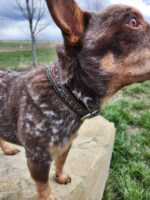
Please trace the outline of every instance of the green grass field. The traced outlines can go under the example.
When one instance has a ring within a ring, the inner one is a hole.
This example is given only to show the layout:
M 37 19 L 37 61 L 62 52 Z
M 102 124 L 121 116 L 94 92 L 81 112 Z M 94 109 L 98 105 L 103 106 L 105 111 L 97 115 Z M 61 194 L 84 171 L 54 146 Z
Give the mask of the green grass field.
M 103 110 L 102 115 L 110 121 L 114 122 L 117 130 L 116 137 L 112 159 L 110 173 L 104 195 L 103 200 L 150 200 L 150 90 L 149 92 L 150 84 L 150 80 L 141 84 L 135 84 L 131 86 L 125 88 L 118 93 L 107 105 Z M 9 42 L 0 42 L 0 66 L 16 70 L 22 70 L 30 68 L 31 64 L 31 56 L 30 45 L 29 43 Z M 43 43 L 38 45 L 38 60 L 39 64 L 49 64 L 51 60 L 54 60 L 56 56 L 54 45 L 47 43 Z
M 1 40 L 0 45 L 0 66 L 6 68 L 19 71 L 26 69 L 31 69 L 32 61 L 31 46 L 29 42 L 2 42 Z M 56 56 L 55 48 L 54 47 L 53 48 L 54 44 L 44 42 L 42 43 L 38 43 L 37 48 L 37 53 L 38 65 L 45 64 L 49 64 L 51 60 L 54 60 Z
M 111 100 L 103 111 L 103 116 L 109 120 L 114 122 L 117 129 L 115 144 L 113 153 L 110 173 L 104 195 L 103 200 L 150 200 L 150 92 L 149 90 L 150 86 L 150 82 L 146 82 L 141 84 L 135 84 L 129 87 L 124 88 L 123 90 L 119 92 L 118 96 Z

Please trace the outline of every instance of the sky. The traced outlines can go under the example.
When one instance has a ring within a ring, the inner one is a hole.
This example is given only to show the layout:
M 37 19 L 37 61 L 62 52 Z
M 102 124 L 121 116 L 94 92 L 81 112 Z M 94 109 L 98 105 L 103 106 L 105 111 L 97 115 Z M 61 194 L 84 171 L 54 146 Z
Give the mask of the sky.
M 14 2 L 17 0 L 0 0 L 0 40 L 30 40 L 29 27 L 27 22 L 24 18 L 17 7 L 16 3 Z M 44 10 L 45 10 L 43 20 L 42 18 L 41 24 L 46 24 L 48 25 L 46 29 L 39 35 L 39 39 L 42 40 L 59 40 L 63 37 L 61 37 L 61 33 L 60 31 L 50 17 L 47 7 L 45 5 Z M 100 0 L 101 2 L 101 7 L 103 8 L 112 4 L 117 4 L 119 3 L 124 4 L 131 5 L 139 9 L 150 22 L 150 0 Z M 97 9 L 93 2 L 95 0 L 76 0 L 80 6 L 83 10 L 93 10 Z M 18 0 L 23 2 L 25 0 Z

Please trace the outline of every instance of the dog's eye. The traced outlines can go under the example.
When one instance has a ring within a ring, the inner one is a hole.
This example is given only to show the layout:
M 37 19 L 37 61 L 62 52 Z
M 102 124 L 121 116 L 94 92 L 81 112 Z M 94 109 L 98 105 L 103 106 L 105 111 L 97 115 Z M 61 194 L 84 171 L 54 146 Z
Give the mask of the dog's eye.
M 135 17 L 132 17 L 129 22 L 129 26 L 134 27 L 132 28 L 137 27 L 138 27 L 138 23 Z

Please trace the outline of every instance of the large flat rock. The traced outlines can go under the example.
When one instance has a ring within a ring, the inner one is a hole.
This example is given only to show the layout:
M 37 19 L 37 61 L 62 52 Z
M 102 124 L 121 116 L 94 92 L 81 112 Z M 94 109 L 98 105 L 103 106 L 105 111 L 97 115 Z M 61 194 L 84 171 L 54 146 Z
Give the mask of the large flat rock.
M 50 175 L 50 180 L 53 192 L 57 200 L 101 200 L 106 182 L 108 175 L 115 135 L 115 130 L 114 125 L 103 118 L 99 116 L 89 120 L 86 120 L 80 129 L 79 134 L 73 145 L 68 157 L 65 167 L 66 172 L 71 175 L 72 179 L 72 183 L 65 185 L 60 185 L 54 182 L 54 165 L 52 168 Z M 28 170 L 26 164 L 24 149 L 19 147 L 21 151 L 18 155 L 12 156 L 5 156 L 0 150 L 0 200 L 36 200 L 36 193 L 34 184 L 31 178 Z

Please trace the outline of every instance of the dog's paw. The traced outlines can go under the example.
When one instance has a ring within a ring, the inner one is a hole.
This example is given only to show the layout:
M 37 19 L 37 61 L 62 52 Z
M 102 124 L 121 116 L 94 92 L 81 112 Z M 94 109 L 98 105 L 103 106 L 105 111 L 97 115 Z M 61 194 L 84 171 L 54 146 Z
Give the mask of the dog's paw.
M 71 182 L 71 177 L 68 175 L 64 174 L 60 174 L 55 176 L 55 180 L 60 184 L 67 184 Z
M 54 196 L 52 194 L 46 197 L 38 197 L 38 200 L 55 200 Z
M 47 200 L 55 200 L 54 196 L 51 194 Z M 43 200 L 45 200 L 44 198 Z
M 52 195 L 50 195 L 50 200 L 55 200 L 54 196 Z
M 16 148 L 11 146 L 11 147 L 8 148 L 8 147 L 3 150 L 5 155 L 14 155 L 20 152 L 20 150 Z

